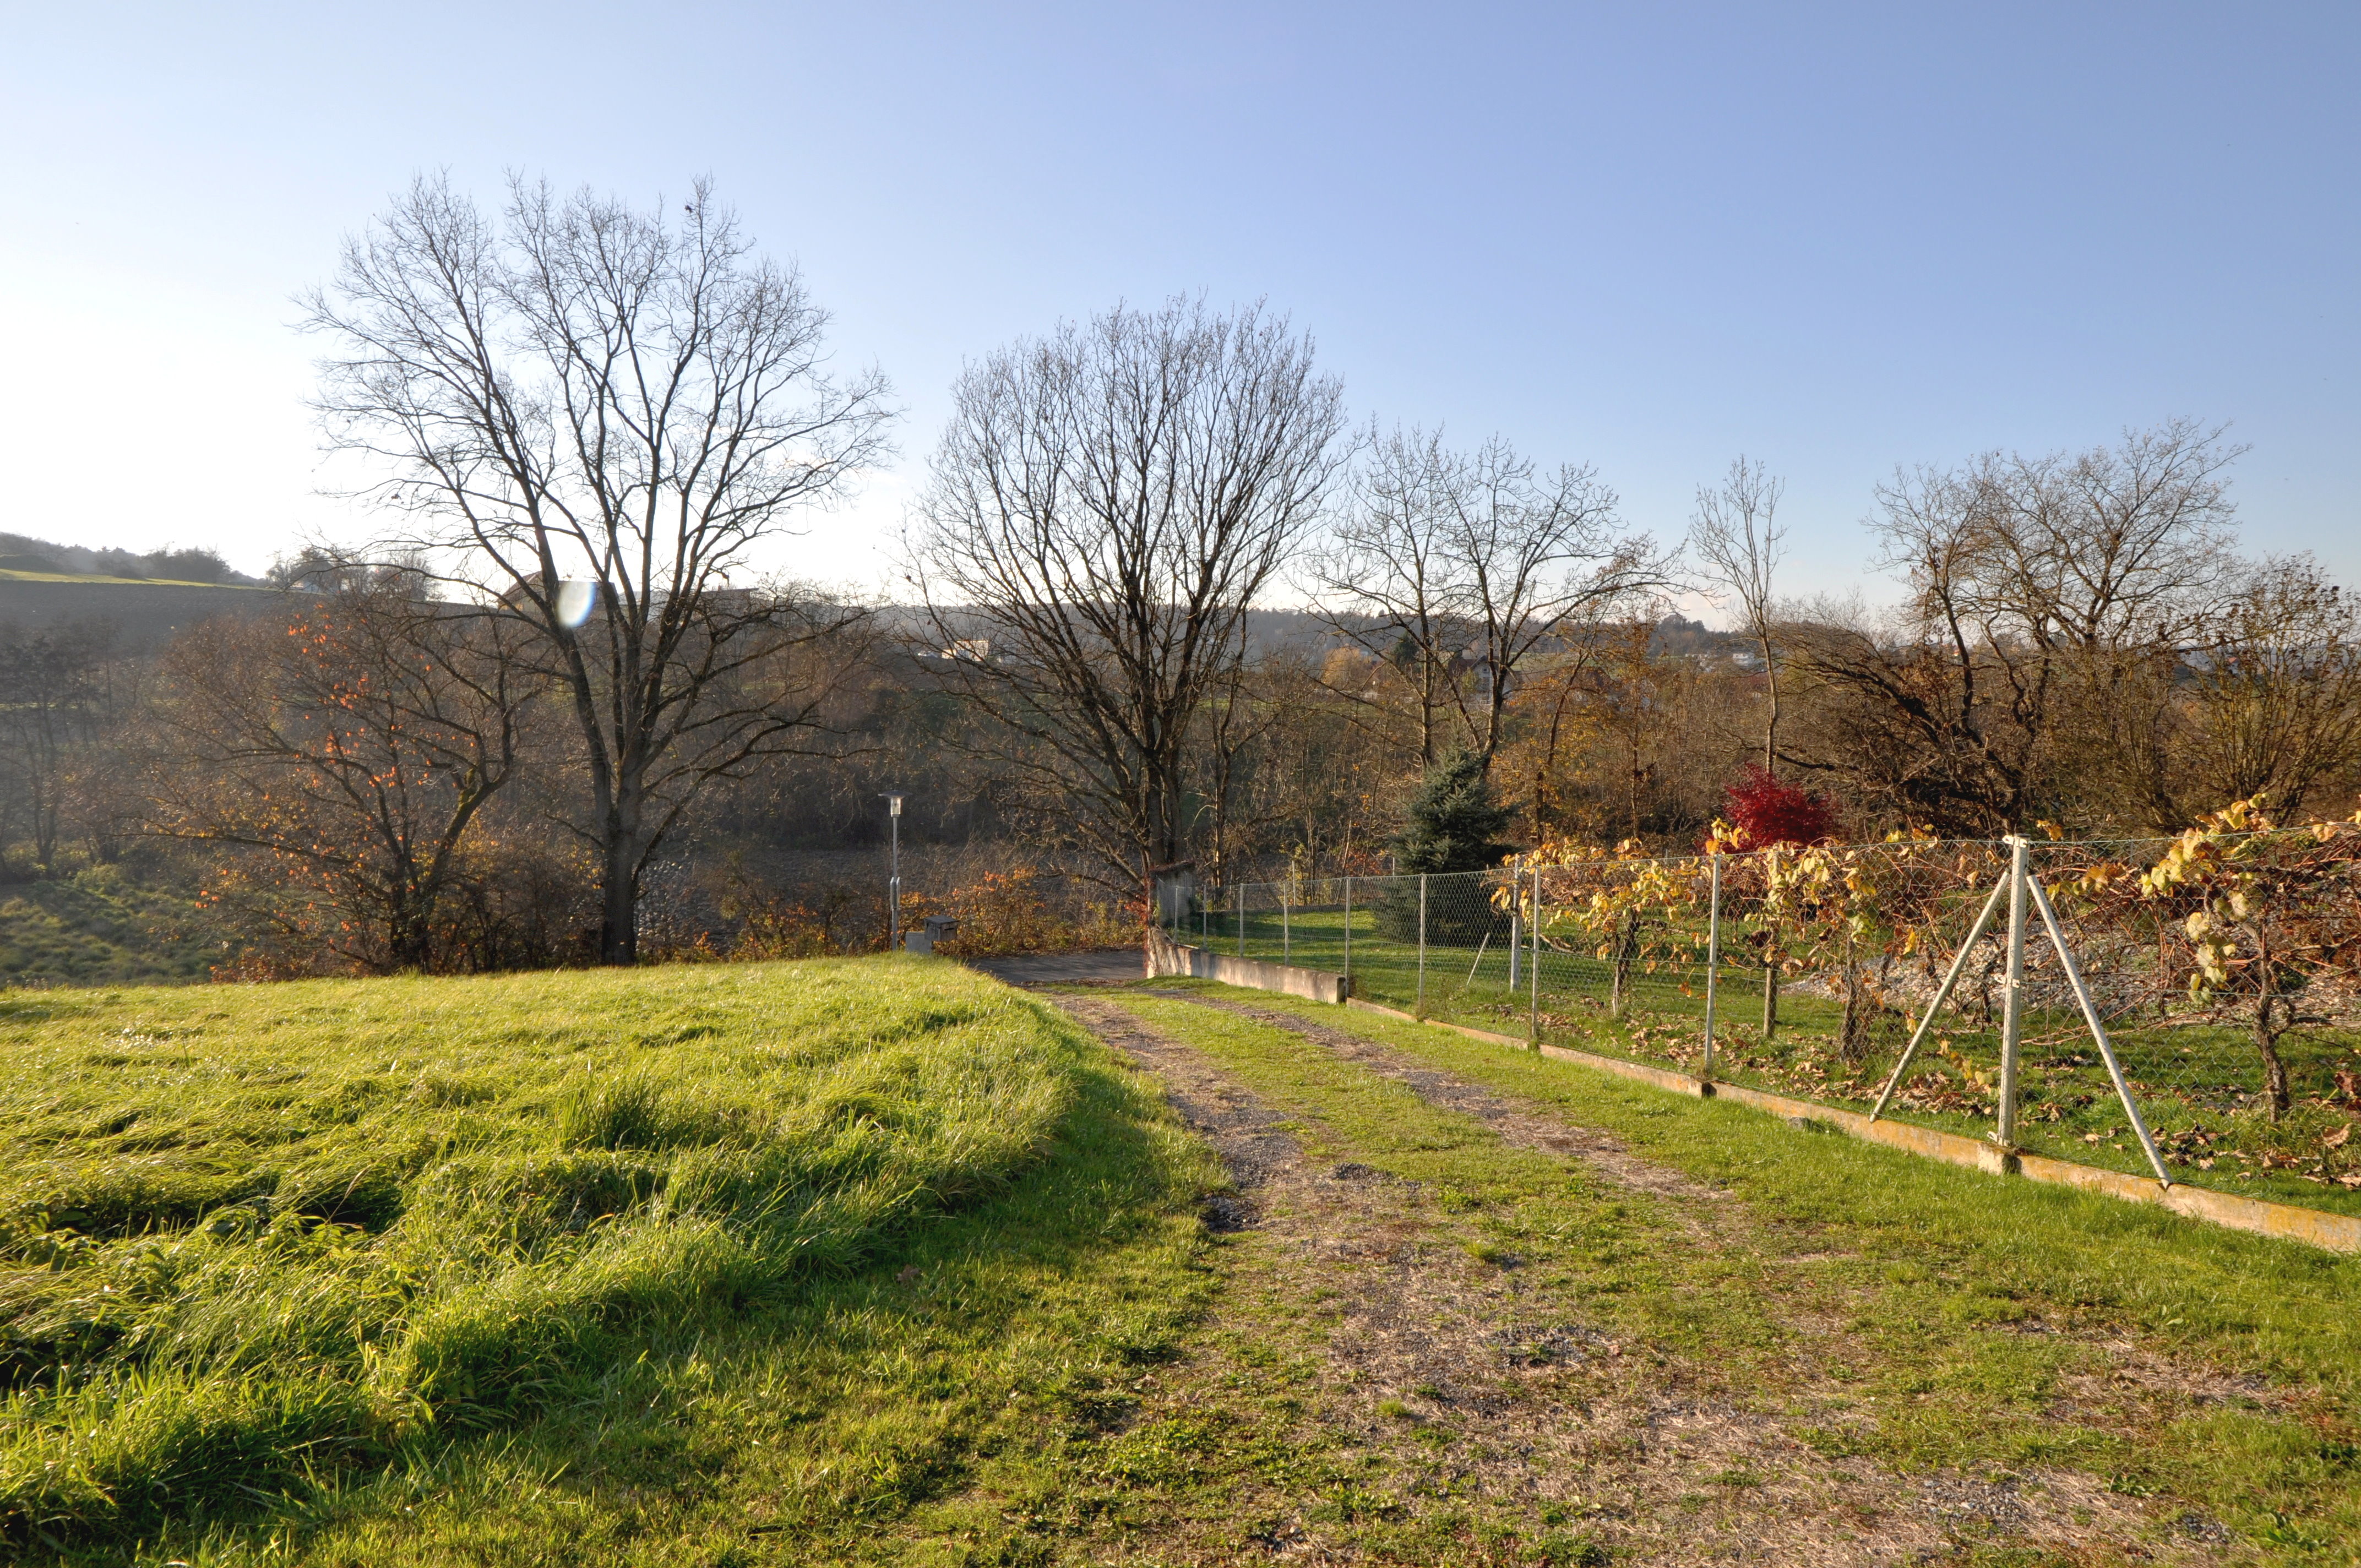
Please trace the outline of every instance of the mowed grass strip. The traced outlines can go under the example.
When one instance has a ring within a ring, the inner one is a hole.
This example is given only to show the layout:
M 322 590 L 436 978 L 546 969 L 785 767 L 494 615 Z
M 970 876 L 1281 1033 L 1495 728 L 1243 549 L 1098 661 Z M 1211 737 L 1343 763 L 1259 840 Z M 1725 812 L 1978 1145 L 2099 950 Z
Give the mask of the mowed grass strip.
M 2291 1563 L 2361 1561 L 2361 1445 L 2353 1397 L 2361 1365 L 2361 1260 L 2197 1224 L 2156 1210 L 1995 1179 L 1784 1124 L 1734 1105 L 1691 1100 L 1429 1027 L 1258 992 L 1169 980 L 1150 983 L 1288 1014 L 1380 1042 L 1404 1058 L 1613 1134 L 1630 1149 L 1738 1201 L 1737 1222 L 1701 1240 L 1675 1199 L 1617 1190 L 1540 1155 L 1506 1147 L 1474 1118 L 1422 1103 L 1406 1089 L 1289 1032 L 1186 1002 L 1126 994 L 1125 1006 L 1217 1058 L 1268 1102 L 1316 1119 L 1338 1154 L 1475 1196 L 1488 1231 L 1606 1321 L 1686 1365 L 1682 1376 L 1785 1415 L 1824 1452 L 1866 1453 L 1906 1475 L 1949 1467 L 2062 1465 L 2101 1475 L 2118 1494 L 2166 1497 L 2226 1523 L 2243 1553 Z M 1821 1394 L 1790 1398 L 1808 1380 Z
M 1218 1175 L 1149 1097 L 1055 1009 L 950 965 L 880 959 L 445 980 L 0 994 L 0 1311 L 9 1393 L 0 1407 L 0 1529 L 12 1552 L 228 1563 L 268 1552 L 325 1561 L 708 1562 L 776 1530 L 815 1542 L 899 1511 L 957 1472 L 1020 1384 L 1075 1390 L 1170 1336 L 1202 1285 L 1191 1199 Z

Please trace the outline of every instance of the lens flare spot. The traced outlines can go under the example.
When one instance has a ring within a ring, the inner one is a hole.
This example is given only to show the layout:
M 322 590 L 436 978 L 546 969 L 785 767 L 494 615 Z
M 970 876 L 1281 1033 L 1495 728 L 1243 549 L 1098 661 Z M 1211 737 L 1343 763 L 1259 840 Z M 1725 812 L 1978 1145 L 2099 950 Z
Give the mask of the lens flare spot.
M 564 581 L 559 586 L 555 606 L 556 616 L 561 624 L 568 628 L 579 627 L 588 620 L 596 607 L 598 597 L 598 584 L 590 581 Z

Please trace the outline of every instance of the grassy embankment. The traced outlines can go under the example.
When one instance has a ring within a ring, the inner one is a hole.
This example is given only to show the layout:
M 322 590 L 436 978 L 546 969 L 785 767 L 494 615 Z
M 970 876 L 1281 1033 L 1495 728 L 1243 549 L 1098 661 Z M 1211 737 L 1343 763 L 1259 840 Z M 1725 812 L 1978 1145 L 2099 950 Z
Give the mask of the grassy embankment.
M 1214 1170 L 1103 1049 L 1051 1009 L 947 964 L 845 960 L 491 979 L 0 993 L 0 1306 L 10 1392 L 0 1408 L 0 1550 L 13 1561 L 712 1563 L 830 1556 L 953 1479 L 1037 1409 L 1084 1409 L 1124 1366 L 1159 1355 L 1203 1291 L 1192 1202 Z
M 179 579 L 142 577 L 125 577 L 96 574 L 32 571 L 12 568 L 0 568 L 0 581 L 86 585 L 103 587 L 201 588 L 224 592 L 264 592 L 276 591 L 258 585 L 231 584 Z
M 2361 1215 L 2361 1141 L 2349 1131 L 2356 1107 L 2342 1102 L 2337 1075 L 2361 1072 L 2361 1032 L 2308 1027 L 2283 1039 L 2297 1105 L 2286 1120 L 2273 1124 L 2258 1094 L 2262 1068 L 2249 1036 L 2235 1026 L 2122 1023 L 2110 1037 L 2178 1181 Z M 1872 1102 L 1908 1035 L 1903 1019 L 1880 1018 L 1866 1058 L 1847 1063 L 1835 1047 L 1841 1006 L 1830 999 L 1790 989 L 1781 999 L 1778 1033 L 1762 1037 L 1760 970 L 1730 965 L 1719 979 L 1719 1077 L 1861 1110 Z M 1694 965 L 1632 966 L 1623 1016 L 1610 1014 L 1611 964 L 1586 955 L 1545 948 L 1539 1001 L 1543 1037 L 1554 1043 L 1695 1071 L 1699 1065 L 1703 1002 L 1701 933 Z M 2071 1011 L 2037 1011 L 2027 1021 L 2019 1139 L 2037 1152 L 2145 1175 L 2150 1173 L 2081 1018 Z M 1889 1114 L 1974 1137 L 1988 1134 L 1998 1074 L 1998 1032 L 1962 1017 L 1937 1032 Z M 1510 988 L 1506 955 L 1498 942 L 1481 948 L 1431 946 L 1422 992 L 1426 1015 L 1519 1036 L 1527 1033 L 1532 1003 L 1528 978 Z M 1384 937 L 1370 911 L 1354 911 L 1349 957 L 1356 994 L 1408 1011 L 1422 996 L 1416 945 Z M 1345 924 L 1340 910 L 1296 911 L 1284 930 L 1277 915 L 1250 915 L 1245 935 L 1247 956 L 1334 970 L 1345 967 Z M 1238 951 L 1235 925 L 1210 933 L 1216 951 Z
M 210 914 L 181 890 L 143 883 L 122 866 L 100 866 L 54 879 L 0 886 L 0 987 L 170 983 L 206 980 L 212 965 L 225 959 L 223 933 Z

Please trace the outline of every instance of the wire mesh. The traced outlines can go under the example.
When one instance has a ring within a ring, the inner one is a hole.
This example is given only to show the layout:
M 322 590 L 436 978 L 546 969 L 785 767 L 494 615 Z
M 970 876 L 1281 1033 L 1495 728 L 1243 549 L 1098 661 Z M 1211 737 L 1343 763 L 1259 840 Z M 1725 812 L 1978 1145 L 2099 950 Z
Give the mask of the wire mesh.
M 1657 859 L 1560 852 L 1544 863 L 1420 877 L 1297 877 L 1213 891 L 1191 914 L 1196 940 L 1221 952 L 1348 974 L 1353 995 L 1433 1017 L 1868 1112 L 1892 1083 L 1883 1115 L 1972 1135 L 1992 1135 L 2001 1111 L 2008 982 L 2010 846 L 2004 840 L 1905 840 Z M 2361 828 L 2031 844 L 2026 869 L 2045 891 L 2097 1021 L 2172 1180 L 2361 1214 Z M 2013 1147 L 2144 1174 L 2152 1168 L 2036 900 L 2026 899 Z M 1958 980 L 1931 1021 L 1927 1012 L 1956 962 Z M 1926 1035 L 1902 1073 L 1895 1070 L 1922 1019 Z

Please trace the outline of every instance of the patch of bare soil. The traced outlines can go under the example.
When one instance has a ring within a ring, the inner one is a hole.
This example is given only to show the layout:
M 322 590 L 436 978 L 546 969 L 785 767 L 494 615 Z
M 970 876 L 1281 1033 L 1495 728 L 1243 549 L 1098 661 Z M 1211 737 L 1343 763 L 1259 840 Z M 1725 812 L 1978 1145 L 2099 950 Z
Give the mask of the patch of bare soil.
M 1238 1209 L 1207 1215 L 1215 1230 L 1234 1223 L 1231 1299 L 1201 1353 L 1162 1378 L 1140 1422 L 1235 1409 L 1287 1333 L 1310 1367 L 1283 1398 L 1247 1400 L 1248 1419 L 1286 1453 L 1321 1457 L 1323 1480 L 1272 1470 L 1225 1494 L 1218 1518 L 1180 1508 L 1098 1542 L 1092 1560 L 1226 1563 L 1269 1555 L 1313 1563 L 1386 1561 L 1529 1563 L 1872 1564 L 1948 1559 L 1976 1541 L 2100 1552 L 2149 1535 L 2140 1508 L 2084 1475 L 2058 1472 L 1897 1477 L 1864 1458 L 1824 1456 L 1772 1415 L 1730 1404 L 1679 1362 L 1622 1342 L 1574 1295 L 1469 1253 L 1470 1230 L 1436 1192 L 1356 1163 L 1312 1163 L 1269 1110 L 1206 1058 L 1108 1002 L 1067 996 L 1060 1004 L 1164 1083 L 1173 1106 L 1229 1163 Z M 1369 1042 L 1287 1015 L 1232 1008 L 1297 1031 L 1440 1103 L 1477 1116 L 1514 1144 L 1587 1162 L 1626 1185 L 1730 1211 L 1729 1198 L 1632 1156 L 1613 1140 L 1396 1058 Z M 2128 1548 L 2149 1560 L 2212 1561 L 2204 1543 L 2188 1547 Z M 1476 1521 L 1515 1531 L 1514 1545 L 1487 1546 Z
M 964 959 L 969 966 L 1014 986 L 1029 989 L 1079 985 L 1120 984 L 1137 981 L 1143 974 L 1143 957 L 1137 948 L 1048 954 L 1032 954 Z

